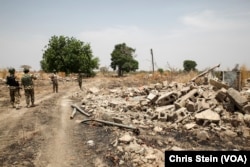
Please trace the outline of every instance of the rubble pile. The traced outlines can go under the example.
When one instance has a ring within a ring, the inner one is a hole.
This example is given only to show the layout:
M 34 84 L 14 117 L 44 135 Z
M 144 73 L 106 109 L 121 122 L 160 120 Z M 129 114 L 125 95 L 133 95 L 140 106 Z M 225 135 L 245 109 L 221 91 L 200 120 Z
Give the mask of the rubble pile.
M 122 124 L 140 129 L 140 135 L 137 135 L 128 129 L 117 132 L 119 137 L 115 141 L 111 143 L 118 151 L 123 153 L 119 163 L 121 166 L 126 160 L 132 162 L 134 166 L 163 166 L 164 162 L 164 150 L 195 150 L 202 149 L 201 144 L 210 142 L 211 149 L 243 149 L 234 144 L 234 140 L 238 140 L 238 142 L 249 142 L 250 136 L 250 103 L 248 97 L 249 93 L 249 89 L 240 92 L 232 88 L 227 87 L 215 81 L 205 85 L 197 85 L 193 82 L 185 83 L 170 82 L 164 81 L 165 82 L 138 87 L 131 87 L 101 88 L 93 87 L 80 93 L 85 94 L 82 95 L 81 108 L 92 115 L 93 119 L 104 120 L 117 123 Z M 192 143 L 192 147 L 186 147 L 173 136 L 170 136 L 171 132 L 182 133 L 184 137 Z M 219 148 L 218 140 L 223 141 L 226 146 Z M 113 128 L 117 131 L 116 127 Z

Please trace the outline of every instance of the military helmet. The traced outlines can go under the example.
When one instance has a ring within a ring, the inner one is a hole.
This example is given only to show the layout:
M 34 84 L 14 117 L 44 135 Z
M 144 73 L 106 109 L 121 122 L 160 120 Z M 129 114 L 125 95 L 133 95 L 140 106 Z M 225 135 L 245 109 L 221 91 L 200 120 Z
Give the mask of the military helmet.
M 28 68 L 24 68 L 23 72 L 26 73 L 30 72 L 29 71 L 29 69 Z
M 15 73 L 15 69 L 14 68 L 10 68 L 9 71 L 9 73 L 14 74 Z

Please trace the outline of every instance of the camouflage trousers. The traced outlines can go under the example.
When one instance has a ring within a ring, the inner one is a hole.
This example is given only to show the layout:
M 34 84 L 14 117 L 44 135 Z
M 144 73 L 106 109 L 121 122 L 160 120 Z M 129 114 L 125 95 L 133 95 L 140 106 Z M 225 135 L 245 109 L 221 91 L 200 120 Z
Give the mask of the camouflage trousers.
M 57 94 L 58 90 L 58 83 L 53 83 L 53 92 L 55 93 L 56 92 Z
M 9 90 L 10 94 L 10 101 L 13 106 L 16 104 L 20 104 L 20 98 L 19 89 L 15 88 L 16 89 L 9 89 L 10 91 Z
M 26 102 L 27 106 L 31 105 L 30 104 L 31 101 L 31 104 L 34 104 L 35 99 L 34 96 L 34 89 L 24 89 Z

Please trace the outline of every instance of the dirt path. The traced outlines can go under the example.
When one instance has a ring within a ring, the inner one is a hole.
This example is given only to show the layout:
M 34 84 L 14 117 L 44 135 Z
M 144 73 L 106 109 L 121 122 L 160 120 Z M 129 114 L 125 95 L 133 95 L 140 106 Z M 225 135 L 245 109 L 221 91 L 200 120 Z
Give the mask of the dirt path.
M 70 91 L 68 91 L 56 101 L 56 106 L 52 112 L 54 112 L 53 116 L 55 120 L 53 121 L 52 122 L 51 129 L 47 129 L 50 131 L 46 136 L 46 140 L 41 146 L 41 150 L 38 154 L 38 156 L 35 162 L 36 166 L 60 167 L 67 166 L 72 166 L 68 163 L 70 163 L 70 152 L 72 148 L 70 140 L 70 136 L 69 131 L 72 127 L 73 125 L 71 121 L 69 121 L 69 115 L 70 115 L 69 111 L 71 111 L 70 104 L 72 104 L 72 101 L 67 98 L 71 95 Z
M 112 152 L 109 145 L 114 138 L 111 131 L 107 131 L 107 129 L 102 127 L 79 124 L 79 120 L 85 119 L 83 115 L 77 113 L 74 119 L 69 119 L 72 112 L 71 103 L 80 103 L 80 98 L 72 98 L 74 94 L 80 91 L 76 83 L 61 83 L 59 89 L 59 93 L 51 93 L 51 86 L 47 83 L 37 86 L 35 90 L 36 96 L 35 102 L 37 106 L 30 108 L 24 108 L 25 104 L 24 95 L 22 95 L 21 104 L 21 110 L 10 108 L 8 93 L 7 91 L 1 91 L 2 97 L 0 101 L 0 156 L 0 166 L 21 166 L 30 167 L 34 166 L 39 167 L 60 167 L 77 166 L 81 167 L 92 166 L 105 166 L 109 161 L 108 159 L 104 162 L 106 152 Z M 85 88 L 90 87 L 97 83 L 99 83 L 91 79 L 85 82 Z M 94 146 L 90 146 L 86 143 L 91 140 L 94 142 Z M 3 86 L 1 90 L 7 90 Z

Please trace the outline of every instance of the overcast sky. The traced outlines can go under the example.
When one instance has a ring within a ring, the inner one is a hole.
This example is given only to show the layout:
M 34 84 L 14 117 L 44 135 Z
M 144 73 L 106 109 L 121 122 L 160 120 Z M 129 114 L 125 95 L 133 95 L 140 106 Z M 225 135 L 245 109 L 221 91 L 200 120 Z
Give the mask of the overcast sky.
M 62 35 L 75 38 L 90 44 L 95 57 L 99 57 L 100 61 L 100 67 L 105 66 L 110 67 L 111 52 L 116 44 L 125 43 L 130 47 L 136 49 L 136 55 L 135 59 L 139 61 L 139 70 L 152 70 L 150 49 L 153 49 L 155 64 L 155 69 L 162 68 L 165 70 L 169 68 L 183 69 L 183 60 L 194 60 L 197 64 L 197 69 L 202 70 L 216 65 L 220 63 L 222 70 L 232 69 L 236 64 L 245 65 L 250 68 L 250 0 L 130 0 L 0 0 L 0 68 L 14 67 L 18 68 L 22 65 L 30 65 L 33 70 L 40 70 L 40 59 L 42 61 L 43 49 L 48 43 L 50 38 L 54 35 L 58 36 Z

